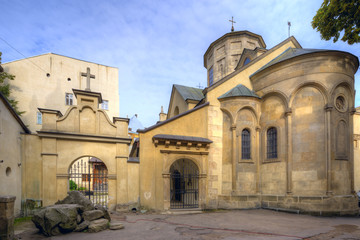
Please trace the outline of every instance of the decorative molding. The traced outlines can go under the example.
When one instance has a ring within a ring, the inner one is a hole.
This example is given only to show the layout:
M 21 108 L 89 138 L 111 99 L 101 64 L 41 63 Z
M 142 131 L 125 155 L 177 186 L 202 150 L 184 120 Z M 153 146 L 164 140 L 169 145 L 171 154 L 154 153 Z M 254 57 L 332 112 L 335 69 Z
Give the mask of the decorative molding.
M 56 153 L 41 153 L 41 156 L 58 156 L 58 154 Z
M 324 108 L 326 112 L 331 112 L 333 110 L 333 106 L 329 105 L 331 104 L 326 104 Z
M 207 155 L 210 153 L 206 151 L 190 151 L 174 150 L 160 150 L 160 153 L 175 154 L 183 154 L 200 155 Z
M 68 174 L 59 174 L 61 173 L 55 175 L 57 176 L 55 177 L 60 178 L 68 178 L 71 176 Z
M 115 156 L 115 158 L 124 158 L 128 159 L 128 156 Z
M 100 135 L 92 135 L 88 134 L 72 133 L 61 132 L 47 131 L 37 131 L 39 137 L 44 138 L 49 138 L 64 139 L 68 140 L 85 141 L 96 142 L 117 143 L 123 143 L 130 144 L 131 142 L 131 138 L 129 137 L 116 137 Z
M 116 180 L 117 178 L 116 174 L 108 174 L 108 179 L 111 180 Z

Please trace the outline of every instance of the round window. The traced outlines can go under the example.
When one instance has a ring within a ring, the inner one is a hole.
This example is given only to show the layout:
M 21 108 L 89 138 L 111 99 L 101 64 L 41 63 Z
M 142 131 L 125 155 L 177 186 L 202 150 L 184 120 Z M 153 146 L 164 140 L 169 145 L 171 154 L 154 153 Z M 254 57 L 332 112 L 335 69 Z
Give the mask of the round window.
M 335 101 L 335 106 L 337 110 L 341 112 L 345 112 L 347 109 L 347 104 L 346 100 L 344 96 L 341 95 L 337 97 Z

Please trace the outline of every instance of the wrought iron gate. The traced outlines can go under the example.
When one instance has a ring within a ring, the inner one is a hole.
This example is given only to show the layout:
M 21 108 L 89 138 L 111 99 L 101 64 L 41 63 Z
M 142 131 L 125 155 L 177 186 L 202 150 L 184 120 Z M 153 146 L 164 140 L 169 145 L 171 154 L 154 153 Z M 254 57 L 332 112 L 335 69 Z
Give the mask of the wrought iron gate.
M 81 192 L 91 200 L 94 204 L 101 205 L 107 208 L 108 198 L 108 171 L 104 163 L 100 160 L 96 158 L 92 157 L 86 157 L 78 160 L 71 165 L 69 172 L 70 177 L 69 180 L 69 190 L 72 191 L 76 190 Z
M 180 159 L 173 164 L 170 169 L 171 174 L 170 179 L 170 206 L 172 209 L 193 208 L 199 208 L 199 172 L 197 167 L 191 160 L 185 159 Z

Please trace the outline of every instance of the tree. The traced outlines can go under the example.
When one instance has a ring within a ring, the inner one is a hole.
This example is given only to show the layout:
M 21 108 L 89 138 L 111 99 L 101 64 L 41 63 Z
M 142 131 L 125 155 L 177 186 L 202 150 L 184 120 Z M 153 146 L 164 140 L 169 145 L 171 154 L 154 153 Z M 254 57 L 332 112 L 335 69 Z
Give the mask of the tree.
M 333 42 L 339 41 L 340 33 L 345 32 L 341 40 L 351 45 L 360 42 L 360 4 L 359 0 L 324 0 L 324 1 L 314 17 L 312 23 L 313 28 L 320 32 L 322 39 L 329 40 L 333 37 Z
M 1 58 L 2 52 L 0 52 L 0 91 L 5 97 L 14 109 L 18 115 L 20 115 L 25 112 L 20 112 L 17 107 L 18 101 L 15 100 L 10 98 L 11 91 L 10 86 L 10 84 L 5 80 L 14 80 L 15 78 L 15 76 L 5 72 L 1 66 Z

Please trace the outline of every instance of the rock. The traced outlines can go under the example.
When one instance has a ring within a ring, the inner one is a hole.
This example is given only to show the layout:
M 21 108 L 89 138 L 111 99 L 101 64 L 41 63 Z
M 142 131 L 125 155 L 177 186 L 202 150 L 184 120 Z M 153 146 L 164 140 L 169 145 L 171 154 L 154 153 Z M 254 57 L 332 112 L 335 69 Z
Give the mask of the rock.
M 82 220 L 82 218 L 80 214 L 78 214 L 77 217 L 77 223 L 79 224 Z
M 62 200 L 60 200 L 54 204 L 57 204 L 55 205 L 64 204 L 78 204 L 84 206 L 84 211 L 94 210 L 95 209 L 90 199 L 86 198 L 81 192 L 77 191 L 69 191 L 68 194 L 68 196 Z
M 103 211 L 99 210 L 92 210 L 90 211 L 85 211 L 82 216 L 83 216 L 84 220 L 87 221 L 92 221 L 103 217 L 104 215 Z
M 55 205 L 44 208 L 34 214 L 32 220 L 36 226 L 44 235 L 49 236 L 59 235 L 57 234 L 69 232 L 75 229 L 77 225 L 77 215 L 83 211 L 83 206 L 75 204 L 64 204 L 62 205 Z
M 98 232 L 104 230 L 108 228 L 108 223 L 110 222 L 106 219 L 102 218 L 103 219 L 98 219 L 90 222 L 90 225 L 88 226 L 89 232 L 94 233 L 94 232 Z
M 116 230 L 123 229 L 124 227 L 124 225 L 122 223 L 118 222 L 110 222 L 109 229 L 112 230 Z
M 104 218 L 110 221 L 111 221 L 111 218 L 109 213 L 107 209 L 104 207 L 100 205 L 95 205 L 95 209 L 103 211 L 104 215 Z
M 86 229 L 86 227 L 87 229 L 90 223 L 89 221 L 83 221 L 81 224 L 77 225 L 77 226 L 74 231 L 75 232 L 80 232 Z

